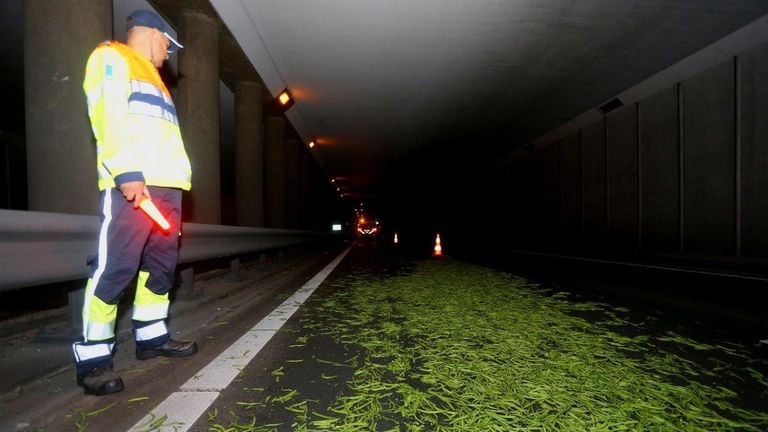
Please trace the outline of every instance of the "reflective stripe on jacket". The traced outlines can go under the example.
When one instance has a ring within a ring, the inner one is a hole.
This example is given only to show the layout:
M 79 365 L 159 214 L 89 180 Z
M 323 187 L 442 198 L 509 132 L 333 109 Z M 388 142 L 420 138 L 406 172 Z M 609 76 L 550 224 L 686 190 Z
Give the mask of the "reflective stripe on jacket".
M 109 41 L 98 46 L 88 58 L 83 86 L 87 98 L 89 116 L 97 144 L 98 185 L 101 190 L 129 181 L 144 180 L 146 185 L 177 188 L 189 191 L 191 184 L 191 166 L 182 141 L 176 110 L 171 97 L 156 68 L 147 58 L 132 48 L 119 42 Z

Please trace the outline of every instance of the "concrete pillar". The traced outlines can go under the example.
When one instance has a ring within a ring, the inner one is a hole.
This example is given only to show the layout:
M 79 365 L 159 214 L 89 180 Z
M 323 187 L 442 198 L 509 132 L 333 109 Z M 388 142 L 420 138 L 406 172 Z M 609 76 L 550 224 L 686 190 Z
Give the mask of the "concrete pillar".
M 310 170 L 310 200 L 309 204 L 310 224 L 310 228 L 314 230 L 319 230 L 330 229 L 326 226 L 325 207 L 325 201 L 328 197 L 328 190 L 330 190 L 329 181 L 317 165 L 311 165 Z M 333 192 L 336 192 L 334 187 Z
M 257 82 L 238 82 L 235 89 L 235 189 L 237 224 L 241 226 L 264 227 L 264 214 L 264 130 L 262 88 Z
M 286 143 L 286 208 L 288 227 L 294 229 L 299 227 L 300 223 L 300 204 L 302 200 L 300 193 L 299 170 L 299 153 L 302 142 L 298 139 L 287 139 Z
M 299 210 L 300 215 L 299 220 L 300 222 L 299 227 L 303 229 L 308 229 L 312 226 L 311 214 L 312 216 L 311 207 L 312 198 L 311 195 L 311 155 L 305 151 L 300 152 L 299 179 L 300 188 L 299 195 L 300 199 Z
M 179 41 L 185 47 L 179 51 L 178 58 L 179 77 L 176 103 L 182 134 L 192 167 L 192 192 L 184 196 L 184 220 L 208 224 L 221 224 L 219 116 L 219 97 L 218 28 L 214 20 L 202 14 L 194 13 L 183 13 L 180 18 Z
M 24 79 L 28 190 L 28 205 L 30 210 L 79 214 L 97 214 L 99 197 L 97 185 L 96 148 L 87 113 L 87 103 L 82 87 L 86 62 L 91 52 L 99 43 L 112 37 L 112 0 L 82 0 L 70 1 L 24 0 Z
M 285 119 L 277 117 L 268 117 L 266 125 L 265 156 L 265 222 L 267 227 L 276 228 L 283 228 L 287 227 L 286 212 L 285 134 Z

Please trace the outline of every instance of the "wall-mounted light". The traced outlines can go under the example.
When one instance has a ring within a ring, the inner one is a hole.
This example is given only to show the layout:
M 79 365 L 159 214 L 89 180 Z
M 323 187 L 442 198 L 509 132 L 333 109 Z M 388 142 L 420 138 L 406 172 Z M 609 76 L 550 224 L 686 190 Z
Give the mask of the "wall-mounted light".
M 316 144 L 315 141 L 310 141 L 308 144 L 309 149 L 310 149 L 314 148 Z
M 277 105 L 284 111 L 286 111 L 294 104 L 294 100 L 291 95 L 288 89 L 286 88 L 280 92 L 276 98 Z

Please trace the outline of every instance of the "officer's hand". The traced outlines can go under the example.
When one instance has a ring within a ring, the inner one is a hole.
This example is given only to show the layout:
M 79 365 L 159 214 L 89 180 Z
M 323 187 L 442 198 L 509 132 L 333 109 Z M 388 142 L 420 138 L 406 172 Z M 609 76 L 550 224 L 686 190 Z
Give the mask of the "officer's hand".
M 127 201 L 133 201 L 133 207 L 137 208 L 145 195 L 148 199 L 150 197 L 149 192 L 145 185 L 144 181 L 133 181 L 131 182 L 127 182 L 120 185 L 120 189 L 123 195 Z

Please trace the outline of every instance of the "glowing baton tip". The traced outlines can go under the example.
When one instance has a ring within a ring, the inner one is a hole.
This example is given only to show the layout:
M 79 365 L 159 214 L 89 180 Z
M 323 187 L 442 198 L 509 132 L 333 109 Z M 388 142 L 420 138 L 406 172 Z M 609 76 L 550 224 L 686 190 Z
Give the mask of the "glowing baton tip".
M 149 198 L 145 198 L 140 202 L 139 206 L 152 220 L 164 230 L 168 230 L 170 227 L 170 223 L 167 221 L 154 204 Z

